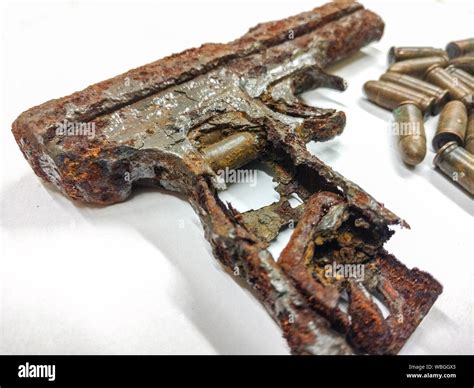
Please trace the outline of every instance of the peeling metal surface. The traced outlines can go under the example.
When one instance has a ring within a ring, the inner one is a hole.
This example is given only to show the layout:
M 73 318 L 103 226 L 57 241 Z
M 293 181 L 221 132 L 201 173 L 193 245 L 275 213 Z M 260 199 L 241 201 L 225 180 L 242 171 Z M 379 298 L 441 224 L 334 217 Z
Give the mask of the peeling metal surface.
M 342 133 L 345 122 L 344 112 L 305 105 L 297 96 L 304 91 L 324 86 L 343 91 L 347 85 L 341 78 L 325 73 L 322 68 L 355 52 L 365 45 L 381 37 L 384 26 L 381 18 L 356 3 L 337 2 L 283 20 L 260 24 L 235 41 L 225 44 L 208 44 L 167 57 L 57 100 L 53 100 L 24 112 L 13 124 L 13 132 L 20 148 L 38 176 L 52 183 L 72 199 L 104 205 L 126 200 L 136 184 L 146 183 L 184 194 L 201 219 L 206 236 L 217 259 L 234 273 L 246 280 L 280 326 L 293 354 L 396 353 L 429 310 L 442 288 L 431 276 L 416 269 L 409 270 L 383 250 L 383 244 L 392 235 L 391 225 L 406 223 L 359 187 L 307 152 L 306 143 L 311 140 L 326 141 Z M 241 214 L 218 199 L 217 191 L 227 188 L 218 178 L 216 168 L 245 161 L 254 156 L 272 169 L 280 199 L 277 203 Z M 364 280 L 325 277 L 322 270 L 330 261 L 349 264 L 362 264 L 367 268 Z M 297 225 L 291 239 L 278 261 L 265 248 L 290 221 Z M 94 124 L 94 137 L 59 135 L 56 128 L 65 122 Z M 384 319 L 370 293 L 382 295 L 392 314 Z M 296 193 L 304 203 L 292 209 L 288 199 Z M 346 293 L 350 302 L 347 313 L 337 306 Z M 227 152 L 233 153 L 215 163 L 209 160 Z

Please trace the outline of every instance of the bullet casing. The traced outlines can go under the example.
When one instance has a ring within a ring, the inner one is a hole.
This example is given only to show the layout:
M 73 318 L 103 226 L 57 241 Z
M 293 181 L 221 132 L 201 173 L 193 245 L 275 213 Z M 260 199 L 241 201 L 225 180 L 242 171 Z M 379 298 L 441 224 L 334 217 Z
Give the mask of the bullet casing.
M 468 121 L 465 138 L 464 141 L 464 148 L 469 152 L 474 155 L 474 110 L 472 110 L 469 114 Z
M 400 73 L 418 76 L 422 76 L 426 71 L 429 68 L 435 65 L 439 66 L 444 67 L 448 65 L 448 58 L 441 56 L 434 56 L 432 57 L 425 57 L 413 59 L 406 60 L 394 63 L 389 67 L 388 71 L 391 72 Z
M 448 91 L 439 87 L 426 82 L 414 77 L 404 74 L 397 73 L 391 72 L 387 72 L 380 77 L 380 80 L 395 83 L 408 88 L 416 92 L 421 93 L 427 96 L 434 97 L 435 101 L 432 107 L 432 114 L 435 115 L 439 113 L 448 100 Z
M 427 81 L 440 87 L 448 90 L 450 97 L 454 100 L 459 100 L 465 104 L 468 109 L 472 108 L 474 105 L 474 101 L 472 91 L 466 86 L 462 83 L 458 82 L 457 78 L 444 69 L 437 65 L 434 65 L 427 70 L 424 77 Z
M 435 135 L 433 139 L 432 144 L 435 150 L 438 150 L 443 147 L 446 143 L 454 141 L 457 145 L 461 146 L 463 145 L 466 132 L 467 122 L 467 115 L 465 105 L 457 100 L 453 100 L 446 104 L 441 113 Z
M 432 111 L 432 107 L 435 102 L 435 98 L 433 97 L 427 96 L 397 84 L 383 81 L 369 81 L 364 84 L 364 90 L 369 100 L 382 107 L 392 110 L 394 109 L 404 102 L 410 102 L 414 104 L 425 114 Z
M 456 142 L 449 142 L 439 149 L 433 161 L 434 165 L 438 168 L 453 181 L 457 183 L 468 191 L 472 195 L 474 195 L 474 156 L 463 148 L 456 144 Z
M 415 166 L 423 161 L 426 155 L 427 150 L 426 141 L 426 136 L 424 126 L 423 114 L 417 106 L 411 103 L 404 103 L 397 107 L 393 112 L 398 138 L 398 148 L 402 159 L 407 165 Z
M 223 139 L 202 149 L 202 152 L 206 161 L 210 164 L 214 171 L 224 170 L 225 168 L 236 169 L 257 158 L 261 146 L 259 137 L 256 133 L 246 132 L 238 132 Z
M 405 60 L 425 57 L 442 56 L 448 56 L 445 50 L 432 47 L 391 47 L 389 51 L 388 58 L 388 63 L 391 64 L 401 61 Z
M 474 90 L 474 76 L 473 76 L 467 72 L 452 65 L 451 65 L 446 68 L 447 73 L 448 72 L 456 78 L 462 83 L 472 90 Z
M 446 47 L 446 51 L 449 57 L 449 58 L 453 58 L 465 55 L 469 53 L 474 53 L 474 38 L 471 38 L 463 40 L 449 42 Z
M 449 64 L 454 66 L 467 72 L 472 75 L 474 75 L 474 54 L 472 55 L 464 56 L 455 58 L 450 60 Z

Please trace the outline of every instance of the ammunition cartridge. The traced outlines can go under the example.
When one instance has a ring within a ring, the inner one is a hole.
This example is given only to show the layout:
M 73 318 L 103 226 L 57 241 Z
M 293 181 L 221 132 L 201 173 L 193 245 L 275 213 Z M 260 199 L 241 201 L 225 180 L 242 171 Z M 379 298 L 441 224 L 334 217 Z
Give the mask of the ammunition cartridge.
M 451 65 L 446 68 L 446 69 L 449 73 L 459 80 L 460 82 L 465 84 L 466 86 L 472 90 L 474 90 L 474 77 L 470 74 L 461 69 L 458 68 L 452 65 Z
M 387 72 L 380 77 L 380 80 L 395 83 L 401 85 L 410 89 L 428 96 L 434 97 L 435 101 L 432 107 L 432 114 L 435 115 L 439 113 L 444 105 L 448 100 L 448 91 L 431 84 L 423 81 L 411 76 L 399 73 Z
M 239 168 L 258 157 L 261 144 L 259 138 L 255 133 L 247 132 L 240 132 L 229 136 L 217 142 L 206 147 L 201 150 L 206 160 L 216 172 L 225 168 L 234 169 Z
M 413 59 L 406 60 L 394 63 L 389 67 L 388 71 L 393 72 L 406 74 L 418 76 L 422 76 L 426 71 L 429 68 L 435 65 L 440 65 L 438 66 L 444 67 L 448 65 L 448 58 L 441 56 L 435 56 L 431 57 L 425 57 Z
M 468 121 L 465 138 L 464 141 L 464 148 L 469 152 L 474 155 L 474 110 L 469 113 Z
M 424 57 L 441 56 L 447 56 L 446 50 L 430 47 L 391 47 L 388 54 L 388 63 L 391 64 L 401 61 L 411 59 Z
M 446 143 L 454 141 L 457 145 L 462 146 L 464 142 L 467 124 L 467 115 L 465 105 L 457 100 L 453 100 L 446 104 L 441 113 L 435 135 L 432 142 L 433 146 L 436 151 L 440 149 Z
M 465 71 L 472 75 L 474 75 L 474 53 L 473 55 L 458 57 L 450 60 L 449 63 L 451 65 L 457 66 L 456 67 Z
M 463 148 L 457 145 L 456 142 L 449 142 L 439 149 L 433 161 L 434 165 L 437 167 L 452 180 L 464 188 L 472 195 L 474 195 L 474 156 Z
M 364 85 L 364 90 L 369 100 L 382 107 L 392 110 L 399 106 L 402 102 L 411 102 L 414 104 L 425 114 L 432 111 L 432 107 L 435 101 L 434 97 L 427 96 L 397 84 L 383 81 L 367 81 Z
M 398 148 L 402 159 L 407 165 L 415 166 L 423 161 L 426 155 L 427 150 L 426 141 L 426 137 L 422 112 L 420 110 L 417 106 L 411 103 L 403 103 L 393 111 L 394 118 L 398 137 Z
M 448 90 L 451 98 L 455 100 L 459 100 L 465 104 L 468 109 L 474 106 L 474 99 L 472 91 L 466 86 L 460 82 L 452 75 L 447 71 L 439 66 L 435 65 L 426 70 L 425 79 L 430 82 L 440 87 Z
M 449 58 L 453 58 L 465 55 L 469 53 L 474 53 L 474 38 L 470 38 L 470 39 L 455 41 L 448 43 L 446 47 L 446 51 L 449 57 Z

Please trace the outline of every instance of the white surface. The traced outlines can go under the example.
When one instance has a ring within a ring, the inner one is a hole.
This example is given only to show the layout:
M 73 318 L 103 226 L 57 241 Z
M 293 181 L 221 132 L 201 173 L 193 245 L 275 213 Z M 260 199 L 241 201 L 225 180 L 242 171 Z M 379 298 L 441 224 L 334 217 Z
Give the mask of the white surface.
M 209 41 L 230 41 L 258 22 L 285 17 L 309 9 L 322 2 L 257 3 L 253 1 L 239 4 L 203 4 L 107 5 L 101 4 L 11 5 L 2 7 L 2 52 L 1 211 L 1 321 L 0 353 L 48 354 L 52 353 L 227 354 L 289 354 L 279 329 L 256 299 L 230 276 L 212 256 L 197 216 L 183 199 L 162 192 L 141 191 L 123 204 L 102 208 L 78 205 L 41 182 L 34 174 L 17 147 L 9 128 L 14 119 L 29 107 L 72 92 L 168 54 Z M 473 200 L 433 169 L 431 148 L 424 163 L 411 171 L 399 162 L 389 130 L 391 114 L 364 101 L 361 88 L 366 79 L 376 79 L 386 68 L 386 52 L 391 45 L 423 45 L 443 47 L 450 40 L 473 36 L 473 12 L 468 3 L 437 2 L 396 4 L 377 1 L 364 3 L 386 20 L 386 31 L 382 41 L 364 49 L 352 59 L 329 69 L 349 81 L 349 89 L 344 93 L 322 90 L 305 94 L 308 103 L 345 110 L 348 122 L 343 135 L 328 143 L 308 146 L 313 152 L 409 222 L 413 230 L 399 230 L 386 247 L 409 267 L 417 266 L 431 273 L 444 285 L 444 292 L 401 352 L 405 354 L 473 354 Z M 226 196 L 237 201 L 237 208 L 251 207 L 257 199 L 269 200 L 271 183 L 266 179 L 265 189 L 234 188 Z M 431 117 L 427 123 L 428 137 L 433 135 L 436 120 Z

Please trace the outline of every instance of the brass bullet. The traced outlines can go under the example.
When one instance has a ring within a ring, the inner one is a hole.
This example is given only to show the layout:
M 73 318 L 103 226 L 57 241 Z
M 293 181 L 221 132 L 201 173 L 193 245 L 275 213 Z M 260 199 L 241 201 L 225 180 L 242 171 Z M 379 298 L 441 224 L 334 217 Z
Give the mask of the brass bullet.
M 404 74 L 389 72 L 387 72 L 380 77 L 380 80 L 395 83 L 403 86 L 408 88 L 412 90 L 423 94 L 435 98 L 435 101 L 432 107 L 432 114 L 435 115 L 439 113 L 444 105 L 448 100 L 448 91 L 439 87 L 423 81 L 414 77 Z
M 432 107 L 435 101 L 434 97 L 427 96 L 397 84 L 383 81 L 367 81 L 364 85 L 364 90 L 369 100 L 382 107 L 392 110 L 399 106 L 402 102 L 411 102 L 414 104 L 425 114 L 432 111 Z
M 403 161 L 408 165 L 415 166 L 423 161 L 426 155 L 427 150 L 426 141 L 426 137 L 422 113 L 418 107 L 411 103 L 403 103 L 394 110 L 393 112 L 395 123 L 394 130 L 398 136 L 398 148 Z
M 391 64 L 401 61 L 411 59 L 424 57 L 441 56 L 448 56 L 445 50 L 432 47 L 391 47 L 388 54 L 388 63 Z
M 468 121 L 465 138 L 464 141 L 464 148 L 469 152 L 474 155 L 474 110 L 469 113 Z
M 434 56 L 430 57 L 426 57 L 406 60 L 394 63 L 389 67 L 388 71 L 393 72 L 406 74 L 418 76 L 422 76 L 426 71 L 426 70 L 434 65 L 438 65 L 444 67 L 448 65 L 448 58 L 441 56 Z
M 472 75 L 474 75 L 474 55 L 470 55 L 468 56 L 464 56 L 455 58 L 450 60 L 449 63 L 451 65 L 457 66 L 456 67 L 465 71 Z
M 446 143 L 455 141 L 457 145 L 462 146 L 464 142 L 467 124 L 467 115 L 465 105 L 457 100 L 453 100 L 446 104 L 441 113 L 435 135 L 432 142 L 433 147 L 436 151 L 443 147 Z
M 470 74 L 461 69 L 458 68 L 452 65 L 451 65 L 446 68 L 447 73 L 448 72 L 456 78 L 462 83 L 463 83 L 469 88 L 474 91 L 474 77 Z
M 201 150 L 205 159 L 211 166 L 213 170 L 217 172 L 226 168 L 231 169 L 236 169 L 244 165 L 257 158 L 260 152 L 261 142 L 257 134 L 249 132 L 238 132 L 227 137 L 217 142 L 206 147 Z
M 449 58 L 453 58 L 465 55 L 469 53 L 474 53 L 474 38 L 470 38 L 468 39 L 450 42 L 446 47 L 446 51 L 449 57 Z
M 453 181 L 457 183 L 468 191 L 472 195 L 474 195 L 474 156 L 463 148 L 458 146 L 456 142 L 449 142 L 439 149 L 433 161 L 434 165 L 438 168 Z
M 474 99 L 473 95 L 472 90 L 459 81 L 452 75 L 447 71 L 439 66 L 435 65 L 427 70 L 425 74 L 425 79 L 429 82 L 434 84 L 440 87 L 448 90 L 451 98 L 455 100 L 459 100 L 465 104 L 468 109 L 472 108 L 474 105 Z

